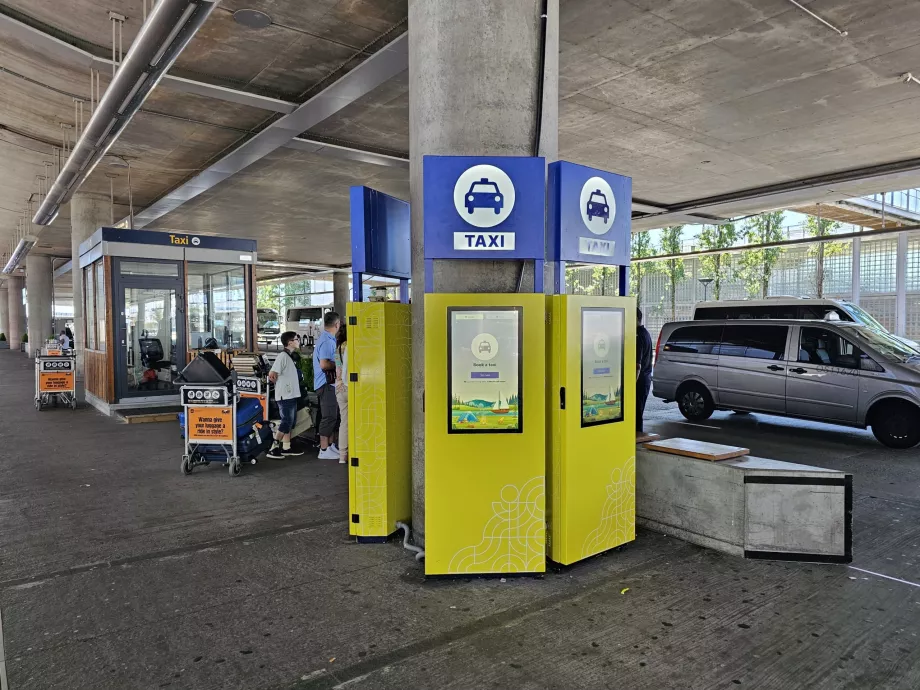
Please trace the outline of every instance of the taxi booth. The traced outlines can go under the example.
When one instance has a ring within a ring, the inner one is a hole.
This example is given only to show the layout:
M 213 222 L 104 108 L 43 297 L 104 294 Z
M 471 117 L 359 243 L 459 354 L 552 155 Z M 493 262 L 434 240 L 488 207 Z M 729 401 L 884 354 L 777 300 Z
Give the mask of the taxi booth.
M 83 271 L 85 344 L 85 400 L 108 415 L 121 408 L 171 406 L 180 404 L 178 376 L 197 351 L 213 351 L 228 367 L 235 352 L 255 350 L 256 340 L 255 278 L 256 242 L 252 240 L 103 227 L 80 245 L 79 270 Z
M 524 574 L 545 572 L 547 560 L 567 565 L 635 539 L 635 300 L 627 297 L 589 297 L 564 294 L 565 262 L 619 265 L 623 287 L 629 262 L 630 179 L 565 163 L 551 164 L 548 189 L 543 158 L 426 156 L 424 160 L 425 358 L 425 575 Z M 437 261 L 446 260 L 513 260 L 523 264 L 517 293 L 440 294 L 437 289 Z M 544 260 L 548 257 L 555 267 L 554 291 L 544 295 Z M 524 265 L 533 262 L 532 294 L 522 293 Z

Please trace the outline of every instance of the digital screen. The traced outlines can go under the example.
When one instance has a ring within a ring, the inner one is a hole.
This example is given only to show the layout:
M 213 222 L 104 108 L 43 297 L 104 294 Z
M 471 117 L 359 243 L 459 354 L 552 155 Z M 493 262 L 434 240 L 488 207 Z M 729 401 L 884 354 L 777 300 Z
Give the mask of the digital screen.
M 518 307 L 477 309 L 456 307 L 448 309 L 448 347 L 449 387 L 448 391 L 450 407 L 449 433 L 518 433 L 522 431 L 521 414 L 522 409 L 521 366 L 522 310 Z
M 623 410 L 624 356 L 623 352 L 625 315 L 622 308 L 583 308 L 582 313 L 582 355 L 581 398 L 582 402 L 581 423 L 582 427 L 621 421 L 624 419 Z

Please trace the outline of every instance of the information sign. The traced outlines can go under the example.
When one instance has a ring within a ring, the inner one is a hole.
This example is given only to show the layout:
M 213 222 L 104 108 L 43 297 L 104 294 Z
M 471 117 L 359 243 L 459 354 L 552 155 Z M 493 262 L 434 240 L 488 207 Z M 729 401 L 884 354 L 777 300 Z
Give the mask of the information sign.
M 205 407 L 187 407 L 188 439 L 191 442 L 232 442 L 234 433 L 232 411 L 230 407 L 203 406 Z
M 624 355 L 623 350 L 625 314 L 623 308 L 583 308 L 581 312 L 581 365 L 581 427 L 621 421 L 624 419 L 623 398 Z
M 448 393 L 450 406 L 449 433 L 520 433 L 522 429 L 522 394 L 521 377 L 522 355 L 522 311 L 520 307 L 477 308 L 471 307 L 449 307 L 448 312 Z

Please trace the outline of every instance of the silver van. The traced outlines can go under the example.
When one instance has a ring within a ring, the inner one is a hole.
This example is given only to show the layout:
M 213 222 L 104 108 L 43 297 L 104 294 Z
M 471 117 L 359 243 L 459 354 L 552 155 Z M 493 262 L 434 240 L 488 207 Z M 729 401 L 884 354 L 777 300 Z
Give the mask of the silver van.
M 653 395 L 666 401 L 677 401 L 682 414 L 690 421 L 706 420 L 714 410 L 752 411 L 821 421 L 862 428 L 871 427 L 876 439 L 891 448 L 910 448 L 920 443 L 920 354 L 893 337 L 857 323 L 816 320 L 698 320 L 665 324 L 659 335 L 653 379 Z

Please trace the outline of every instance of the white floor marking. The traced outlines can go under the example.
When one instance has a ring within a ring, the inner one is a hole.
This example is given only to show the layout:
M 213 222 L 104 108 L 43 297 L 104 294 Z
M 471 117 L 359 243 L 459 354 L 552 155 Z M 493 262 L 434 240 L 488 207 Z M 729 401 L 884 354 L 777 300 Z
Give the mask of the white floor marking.
M 676 422 L 676 423 L 690 426 L 703 428 L 720 430 L 721 428 L 719 427 L 708 425 L 689 423 L 691 422 Z
M 912 586 L 920 588 L 920 583 L 917 583 L 886 575 L 879 573 L 859 568 L 852 566 L 847 566 L 851 569 L 854 570 L 886 579 L 898 582 Z
M 0 611 L 0 690 L 9 690 L 9 688 L 6 671 L 6 663 L 3 638 L 2 619 L 2 611 Z

